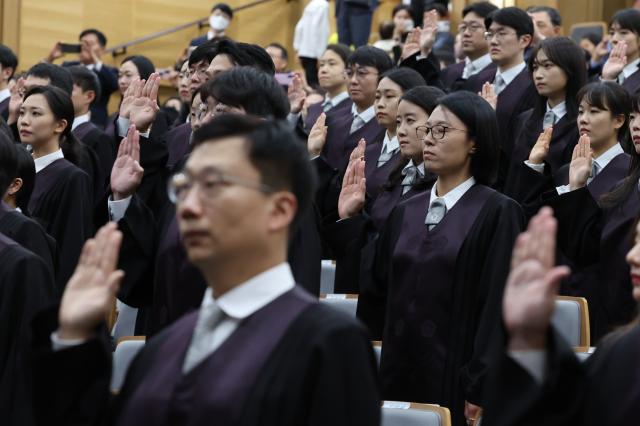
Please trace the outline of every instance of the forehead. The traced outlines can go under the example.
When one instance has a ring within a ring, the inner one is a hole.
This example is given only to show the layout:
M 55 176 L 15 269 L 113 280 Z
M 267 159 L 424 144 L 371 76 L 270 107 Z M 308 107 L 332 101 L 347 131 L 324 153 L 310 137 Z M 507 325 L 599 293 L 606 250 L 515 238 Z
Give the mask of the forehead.
M 489 29 L 494 32 L 504 30 L 515 30 L 511 27 L 498 23 L 494 21 L 495 22 L 492 22 Z
M 544 11 L 539 11 L 541 12 L 528 13 L 534 22 L 537 21 L 543 21 L 550 22 L 550 17 L 548 13 Z
M 408 11 L 404 9 L 400 9 L 394 16 L 394 18 L 400 17 L 401 18 L 409 18 L 409 16 L 410 16 Z
M 383 77 L 378 84 L 378 90 L 392 90 L 397 91 L 402 93 L 402 89 L 399 85 L 389 78 L 387 77 Z
M 365 69 L 371 72 L 376 72 L 377 70 L 378 69 L 373 66 L 366 65 L 362 65 L 358 63 L 353 63 L 348 66 L 353 69 L 359 68 L 361 69 Z
M 43 108 L 49 110 L 45 97 L 41 94 L 30 95 L 27 99 L 25 99 L 22 105 L 25 107 L 36 107 Z
M 282 54 L 282 50 L 279 48 L 275 46 L 268 46 L 265 50 L 271 55 L 275 55 L 279 56 Z
M 455 127 L 465 130 L 467 128 L 462 121 L 452 112 L 445 107 L 440 105 L 438 105 L 431 114 L 429 118 L 429 124 L 449 124 Z
M 210 66 L 215 68 L 221 71 L 225 71 L 230 69 L 234 67 L 234 64 L 231 58 L 228 54 L 221 53 L 215 56 L 211 61 Z
M 550 60 L 546 54 L 543 49 L 540 49 L 537 54 L 536 57 L 536 61 L 541 62 Z
M 128 61 L 121 64 L 120 69 L 121 72 L 130 72 L 139 75 L 138 69 L 132 61 Z
M 330 60 L 334 60 L 342 62 L 342 58 L 335 52 L 331 50 L 326 50 L 323 54 L 321 58 L 321 59 Z
M 411 114 L 417 115 L 422 114 L 426 115 L 426 113 L 423 109 L 411 102 L 406 100 L 401 100 L 398 105 L 398 115 Z
M 469 12 L 468 14 L 464 16 L 463 21 L 466 22 L 480 22 L 484 24 L 484 18 L 483 18 L 475 13 L 476 12 Z
M 90 43 L 98 43 L 99 41 L 97 35 L 92 33 L 88 33 L 90 34 L 86 34 L 79 40 L 84 41 L 86 41 Z
M 228 19 L 230 19 L 230 16 L 224 12 L 220 9 L 214 9 L 211 14 L 215 16 L 222 16 Z
M 257 173 L 249 161 L 247 154 L 246 141 L 243 137 L 227 137 L 205 142 L 196 147 L 190 156 L 185 166 L 186 171 L 193 173 L 198 173 L 207 168 L 212 168 L 225 173 L 229 173 L 246 175 L 251 173 L 252 170 Z

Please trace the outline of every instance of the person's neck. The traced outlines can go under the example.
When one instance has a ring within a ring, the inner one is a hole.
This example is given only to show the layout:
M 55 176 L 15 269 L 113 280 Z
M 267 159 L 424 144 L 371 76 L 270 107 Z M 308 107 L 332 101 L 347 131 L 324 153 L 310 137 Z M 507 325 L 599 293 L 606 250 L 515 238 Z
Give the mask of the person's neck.
M 10 207 L 15 210 L 17 207 L 17 205 L 16 200 L 14 195 L 6 195 L 2 201 L 3 201 Z
M 636 60 L 640 58 L 640 51 L 638 51 L 631 55 L 627 56 L 627 64 L 630 64 Z
M 439 175 L 437 179 L 436 186 L 436 193 L 438 197 L 442 197 L 461 184 L 470 178 L 471 174 L 468 166 L 458 172 L 450 175 Z
M 219 37 L 223 37 L 225 34 L 225 30 L 217 30 L 211 29 L 212 33 L 214 37 L 214 38 Z
M 598 144 L 590 143 L 593 151 L 593 158 L 597 158 L 596 159 L 618 143 L 617 139 L 617 135 L 613 135 L 611 138 L 603 143 Z
M 408 157 L 412 162 L 414 166 L 419 166 L 424 162 L 422 152 L 419 153 L 413 156 Z
M 81 111 L 76 112 L 74 118 L 77 118 L 85 115 L 89 113 L 89 109 L 88 108 Z
M 507 59 L 505 59 L 502 63 L 498 65 L 498 67 L 501 73 L 503 73 L 515 67 L 524 62 L 524 58 L 523 53 L 518 53 L 518 54 L 511 58 Z
M 561 92 L 563 93 L 554 94 L 550 95 L 547 99 L 547 102 L 550 108 L 553 108 L 560 104 L 566 100 L 566 96 L 565 92 Z
M 96 63 L 93 59 L 89 59 L 83 60 L 81 58 L 80 62 L 84 65 L 86 66 L 95 64 Z
M 341 94 L 347 91 L 347 89 L 346 85 L 341 85 L 336 87 L 327 89 L 327 93 L 330 99 L 332 99 Z
M 8 81 L 0 81 L 0 91 L 4 90 L 8 88 Z
M 56 137 L 42 144 L 38 145 L 32 145 L 33 151 L 33 158 L 36 159 L 48 155 L 57 151 L 60 149 L 59 139 Z
M 472 62 L 484 56 L 488 53 L 488 47 L 487 49 L 474 51 L 475 52 L 471 52 L 468 54 L 467 55 L 470 61 L 472 61 Z
M 258 275 L 286 261 L 286 249 L 266 251 L 259 256 L 254 256 L 250 259 L 242 256 L 235 256 L 231 259 L 221 259 L 213 261 L 208 261 L 206 265 L 200 269 L 208 285 L 212 290 L 214 298 L 218 298 L 238 286 Z
M 397 132 L 397 125 L 392 125 L 394 126 L 385 127 L 386 131 L 386 133 L 390 139 L 394 138 L 396 136 Z
M 360 114 L 368 109 L 373 105 L 373 101 L 369 103 L 358 103 L 354 102 L 354 104 L 356 107 L 356 111 Z

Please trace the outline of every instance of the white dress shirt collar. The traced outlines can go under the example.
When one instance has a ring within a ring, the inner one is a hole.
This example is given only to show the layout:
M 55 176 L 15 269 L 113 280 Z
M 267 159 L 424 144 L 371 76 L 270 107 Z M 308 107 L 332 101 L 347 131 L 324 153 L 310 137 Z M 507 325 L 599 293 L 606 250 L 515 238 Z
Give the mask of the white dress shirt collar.
M 492 61 L 489 53 L 477 59 L 472 61 L 467 56 L 465 59 L 465 67 L 472 67 L 469 73 L 467 78 L 472 76 L 478 73 L 491 64 Z
M 332 98 L 331 99 L 327 93 L 325 96 L 325 102 L 330 102 L 331 106 L 335 107 L 350 96 L 347 91 L 344 91 Z
M 230 318 L 241 320 L 248 317 L 280 296 L 294 288 L 295 282 L 290 267 L 288 263 L 282 263 L 255 276 L 224 294 L 217 299 L 212 298 L 212 291 L 209 287 L 206 291 L 203 299 L 202 306 L 206 306 L 212 303 L 216 303 L 221 310 Z
M 555 107 L 551 108 L 547 102 L 547 112 L 551 110 L 555 115 L 557 118 L 556 122 L 566 115 L 567 112 L 566 101 L 564 101 L 555 106 Z
M 608 165 L 611 160 L 620 154 L 624 153 L 623 149 L 619 143 L 617 143 L 606 151 L 596 158 L 594 158 L 594 162 L 598 164 L 598 172 L 600 172 Z
M 385 132 L 385 135 L 382 146 L 381 153 L 389 152 L 393 152 L 399 149 L 399 142 L 397 136 L 397 135 L 392 138 L 391 139 L 388 133 L 389 132 Z
M 360 113 L 357 112 L 357 108 L 355 102 L 352 106 L 352 115 L 356 115 L 360 116 L 364 123 L 368 123 L 369 121 L 375 117 L 375 109 L 374 105 L 371 106 L 367 109 Z
M 628 64 L 623 68 L 622 73 L 624 75 L 625 79 L 632 75 L 634 73 L 639 70 L 640 60 L 640 58 L 639 58 Z
M 0 90 L 0 102 L 2 102 L 6 99 L 10 97 L 11 95 L 10 89 L 6 88 L 7 89 Z
M 505 71 L 501 71 L 499 67 L 496 73 L 496 77 L 501 76 L 505 83 L 505 87 L 509 85 L 526 67 L 526 63 L 523 62 Z
M 443 199 L 445 203 L 448 212 L 450 211 L 460 199 L 469 189 L 475 185 L 475 177 L 471 177 L 450 191 L 442 197 L 437 197 L 436 191 L 437 183 L 433 185 L 431 192 L 430 203 L 431 203 L 437 198 Z
M 36 173 L 38 173 L 52 163 L 60 159 L 65 158 L 61 149 L 60 149 L 52 153 L 35 159 L 34 160 Z
M 72 131 L 76 129 L 79 125 L 86 123 L 90 121 L 90 112 L 87 113 L 74 118 L 74 120 L 72 124 Z

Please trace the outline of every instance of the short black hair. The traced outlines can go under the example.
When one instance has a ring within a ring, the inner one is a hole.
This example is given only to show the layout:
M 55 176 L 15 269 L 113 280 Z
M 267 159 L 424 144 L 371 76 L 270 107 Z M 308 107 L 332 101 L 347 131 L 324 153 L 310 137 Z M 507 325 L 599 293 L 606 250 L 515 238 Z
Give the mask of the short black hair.
M 107 43 L 107 39 L 104 33 L 94 28 L 89 28 L 91 29 L 86 29 L 81 32 L 78 38 L 79 40 L 83 38 L 85 35 L 94 34 L 97 38 L 99 43 L 103 48 L 106 47 Z
M 280 50 L 280 55 L 282 59 L 287 60 L 288 60 L 288 52 L 286 48 L 281 44 L 276 42 L 272 42 L 265 47 L 265 49 L 269 47 L 274 47 Z
M 413 69 L 406 67 L 401 67 L 399 68 L 394 68 L 380 75 L 378 82 L 384 78 L 388 78 L 402 88 L 403 92 L 419 86 L 426 86 L 426 83 L 422 75 Z
M 610 22 L 609 27 L 615 23 L 616 23 L 623 29 L 629 30 L 635 33 L 640 36 L 640 11 L 632 8 L 620 10 L 614 14 Z
M 12 179 L 18 178 L 22 179 L 22 185 L 16 196 L 16 205 L 26 214 L 30 214 L 28 206 L 35 184 L 35 176 L 36 176 L 34 160 L 32 156 L 23 144 L 14 144 L 15 152 L 16 150 L 17 170 Z
M 93 91 L 95 95 L 92 105 L 101 97 L 101 85 L 96 73 L 81 65 L 75 65 L 67 68 L 71 74 L 74 84 L 82 89 L 82 92 Z
M 562 19 L 560 14 L 558 10 L 554 8 L 547 6 L 532 6 L 526 9 L 526 13 L 535 13 L 546 12 L 550 19 L 552 25 L 557 26 L 562 26 Z
M 17 167 L 16 152 L 14 147 L 15 143 L 2 133 L 0 133 L 0 203 L 2 198 L 11 184 L 17 172 Z
M 140 80 L 148 80 L 151 74 L 155 72 L 155 66 L 151 60 L 145 56 L 141 55 L 131 55 L 122 60 L 121 65 L 127 62 L 131 62 L 135 66 L 138 71 Z
M 533 37 L 534 33 L 534 26 L 531 17 L 524 11 L 516 7 L 508 7 L 494 11 L 485 18 L 485 26 L 488 30 L 494 21 L 498 24 L 512 28 L 515 30 L 518 37 L 525 35 L 529 35 Z
M 470 13 L 474 13 L 482 18 L 486 18 L 490 14 L 499 8 L 492 3 L 485 1 L 480 2 L 472 3 L 464 7 L 462 14 L 463 18 Z
M 225 54 L 229 56 L 234 64 L 240 66 L 248 66 L 256 68 L 264 72 L 274 75 L 275 73 L 275 67 L 273 61 L 264 48 L 258 45 L 233 41 L 229 39 L 223 39 L 218 42 L 217 48 L 218 50 L 217 54 Z
M 200 93 L 203 103 L 210 97 L 223 104 L 233 107 L 242 107 L 246 113 L 264 118 L 285 119 L 290 111 L 290 106 L 287 96 L 273 76 L 252 67 L 243 66 L 234 68 L 220 74 L 202 86 Z
M 290 126 L 284 121 L 266 121 L 256 117 L 232 114 L 226 114 L 215 118 L 194 132 L 192 144 L 194 149 L 206 143 L 213 143 L 217 140 L 232 137 L 243 137 L 246 141 L 247 155 L 251 163 L 260 173 L 262 183 L 277 190 L 284 190 L 292 192 L 297 200 L 298 208 L 290 229 L 296 226 L 311 204 L 316 185 L 316 175 L 310 165 L 308 153 L 305 149 L 305 145 L 298 140 Z
M 188 61 L 188 66 L 191 66 L 203 61 L 209 64 L 213 58 L 219 53 L 217 48 L 219 40 L 213 39 L 202 44 L 194 49 L 189 56 Z
M 351 66 L 357 64 L 361 66 L 368 66 L 376 68 L 380 75 L 393 67 L 393 62 L 387 53 L 380 49 L 370 46 L 360 46 L 348 57 L 347 66 Z
M 384 21 L 380 22 L 378 30 L 379 34 L 381 40 L 388 40 L 392 38 L 393 36 L 394 31 L 395 27 L 393 22 L 391 21 Z
M 39 78 L 47 79 L 50 81 L 50 85 L 60 88 L 70 96 L 71 96 L 73 88 L 73 80 L 70 72 L 66 68 L 56 65 L 42 62 L 34 65 L 26 72 L 26 77 L 31 76 Z
M 498 170 L 499 148 L 498 142 L 499 138 L 497 121 L 495 112 L 488 102 L 476 94 L 464 91 L 459 91 L 447 95 L 440 99 L 438 105 L 448 109 L 464 123 L 468 131 L 467 136 L 475 141 L 475 150 L 471 160 L 471 173 L 478 183 L 490 186 L 495 182 Z
M 212 14 L 215 10 L 219 10 L 228 15 L 231 20 L 233 17 L 233 11 L 231 7 L 227 4 L 225 3 L 219 3 L 214 5 L 211 9 Z
M 393 19 L 397 13 L 404 10 L 404 11 L 408 12 L 409 16 L 412 17 L 412 11 L 410 6 L 409 5 L 399 4 L 393 8 L 391 16 L 392 18 Z
M 346 68 L 348 61 L 348 59 L 352 52 L 348 45 L 337 43 L 335 44 L 329 44 L 326 49 L 331 51 L 337 54 L 342 60 Z
M 602 41 L 602 37 L 598 34 L 593 32 L 591 32 L 581 36 L 581 41 L 582 39 L 586 39 L 588 40 L 596 46 Z
M 441 89 L 431 86 L 418 86 L 406 91 L 401 98 L 399 102 L 405 101 L 409 102 L 419 107 L 429 115 L 433 112 L 439 101 L 445 94 Z
M 424 11 L 425 12 L 432 11 L 430 10 L 435 10 L 438 14 L 440 18 L 444 18 L 444 17 L 448 16 L 448 11 L 447 7 L 440 3 L 427 3 L 429 4 L 425 4 Z
M 10 48 L 3 44 L 0 44 L 0 65 L 4 68 L 11 68 L 12 72 L 9 78 L 13 77 L 16 71 L 18 64 L 18 59 L 14 52 Z

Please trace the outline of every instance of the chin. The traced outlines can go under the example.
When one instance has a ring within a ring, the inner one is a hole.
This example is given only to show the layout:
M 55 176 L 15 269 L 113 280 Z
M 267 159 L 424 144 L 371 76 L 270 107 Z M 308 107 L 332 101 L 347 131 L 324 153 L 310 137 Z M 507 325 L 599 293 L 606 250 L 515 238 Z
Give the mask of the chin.
M 197 266 L 210 262 L 214 255 L 213 251 L 210 249 L 202 247 L 186 247 L 187 258 L 188 258 L 190 262 Z

